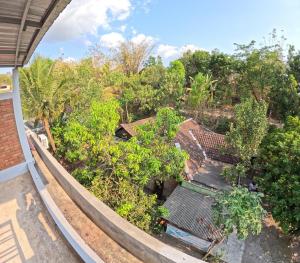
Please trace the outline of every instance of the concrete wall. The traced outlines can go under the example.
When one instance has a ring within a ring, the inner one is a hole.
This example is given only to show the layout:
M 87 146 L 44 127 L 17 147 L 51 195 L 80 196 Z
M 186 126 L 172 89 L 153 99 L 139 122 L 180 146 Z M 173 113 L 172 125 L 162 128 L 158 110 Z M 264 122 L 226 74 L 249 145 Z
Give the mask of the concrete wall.
M 175 262 L 195 263 L 203 262 L 171 247 L 159 241 L 131 224 L 122 218 L 102 202 L 95 197 L 74 179 L 57 161 L 47 150 L 43 148 L 37 139 L 33 135 L 32 139 L 37 151 L 49 169 L 67 193 L 88 216 L 103 230 L 112 238 L 134 255 L 145 262 L 155 263 L 160 262 L 164 263 Z
M 0 171 L 17 165 L 23 162 L 24 158 L 22 150 L 20 143 L 15 119 L 13 106 L 13 102 L 12 98 L 4 99 L 0 98 Z M 2 95 L 4 98 L 3 94 Z

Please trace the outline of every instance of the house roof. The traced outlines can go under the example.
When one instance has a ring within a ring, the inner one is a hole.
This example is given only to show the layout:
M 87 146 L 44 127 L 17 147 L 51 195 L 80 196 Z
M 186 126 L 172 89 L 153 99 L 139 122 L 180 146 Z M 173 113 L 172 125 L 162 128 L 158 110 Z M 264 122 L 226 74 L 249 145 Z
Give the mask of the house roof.
M 197 129 L 199 125 L 194 120 L 190 119 L 188 119 L 181 124 L 178 132 L 175 139 L 175 142 L 179 143 L 182 149 L 186 151 L 189 155 L 189 159 L 187 162 L 188 170 L 188 174 L 191 175 L 198 173 L 205 158 L 197 142 L 193 136 L 190 132 L 193 129 Z
M 192 132 L 195 137 L 201 146 L 204 150 L 207 156 L 211 159 L 231 164 L 236 164 L 239 160 L 231 154 L 225 153 L 225 151 L 228 152 L 229 148 L 227 143 L 225 141 L 225 136 L 221 134 L 216 133 L 200 125 L 199 124 L 196 128 L 192 128 Z
M 131 136 L 136 136 L 137 134 L 137 127 L 148 123 L 150 122 L 154 122 L 155 121 L 155 117 L 151 117 L 143 119 L 130 123 L 126 123 L 119 125 Z
M 230 184 L 227 183 L 224 177 L 220 176 L 224 168 L 230 166 L 229 164 L 226 164 L 222 162 L 211 160 L 207 160 L 203 166 L 199 168 L 198 173 L 192 175 L 192 182 L 198 184 L 210 187 L 211 188 L 219 190 L 230 190 L 231 188 Z
M 222 238 L 221 233 L 218 228 L 214 225 L 212 215 L 212 206 L 214 202 L 214 198 L 210 195 L 194 191 L 182 186 L 177 186 L 164 204 L 164 205 L 169 211 L 169 215 L 163 218 L 170 223 L 179 228 L 185 231 L 189 232 L 198 237 L 205 240 L 209 241 L 218 240 Z
M 22 66 L 28 62 L 31 56 L 44 35 L 48 30 L 58 16 L 70 2 L 70 0 L 29 0 L 7 1 L 0 0 L 0 67 L 15 67 Z

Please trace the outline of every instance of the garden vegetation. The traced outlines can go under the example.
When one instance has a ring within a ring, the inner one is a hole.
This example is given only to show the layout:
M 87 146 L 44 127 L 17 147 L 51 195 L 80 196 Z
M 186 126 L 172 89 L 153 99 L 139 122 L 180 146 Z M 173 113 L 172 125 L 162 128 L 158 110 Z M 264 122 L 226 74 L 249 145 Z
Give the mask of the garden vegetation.
M 54 60 L 37 56 L 28 68 L 21 69 L 21 78 L 23 109 L 26 117 L 42 123 L 48 136 L 52 151 L 77 180 L 124 218 L 146 231 L 154 232 L 159 230 L 158 219 L 167 212 L 161 205 L 164 182 L 172 178 L 179 182 L 183 179 L 185 162 L 188 158 L 188 154 L 174 146 L 174 138 L 183 117 L 193 117 L 196 121 L 224 134 L 232 154 L 240 160 L 238 165 L 224 171 L 224 177 L 235 186 L 232 191 L 217 198 L 218 221 L 226 234 L 237 228 L 240 237 L 246 237 L 248 232 L 259 233 L 264 212 L 260 202 L 267 202 L 274 217 L 286 232 L 300 231 L 300 138 L 300 99 L 299 95 L 300 69 L 300 52 L 290 46 L 287 53 L 273 31 L 271 45 L 259 46 L 253 41 L 248 45 L 237 45 L 234 54 L 226 54 L 216 50 L 210 52 L 201 50 L 186 53 L 166 67 L 160 57 L 150 56 L 153 48 L 148 42 L 137 43 L 127 42 L 115 49 L 104 52 L 99 46 L 95 46 L 87 57 L 77 62 L 68 63 L 60 59 Z M 138 129 L 137 135 L 126 141 L 115 138 L 115 132 L 121 122 L 126 123 L 156 115 L 154 123 L 144 125 Z M 265 195 L 250 193 L 244 188 L 242 179 L 248 177 L 260 182 L 259 189 Z M 144 191 L 150 181 L 157 187 L 154 193 Z M 278 127 L 271 127 L 274 121 Z M 237 206 L 236 199 L 241 201 Z

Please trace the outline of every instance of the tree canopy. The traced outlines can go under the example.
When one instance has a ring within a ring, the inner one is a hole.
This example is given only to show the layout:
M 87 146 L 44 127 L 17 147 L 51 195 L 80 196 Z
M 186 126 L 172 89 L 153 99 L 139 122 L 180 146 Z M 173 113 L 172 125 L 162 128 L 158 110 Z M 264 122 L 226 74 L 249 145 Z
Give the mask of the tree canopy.
M 260 174 L 259 178 L 260 186 L 272 208 L 272 214 L 274 218 L 280 222 L 280 224 L 284 231 L 289 232 L 300 230 L 300 119 L 297 117 L 289 117 L 286 122 L 283 128 L 276 129 L 267 135 L 260 149 L 260 154 L 257 162 L 260 170 Z
M 240 239 L 246 239 L 250 233 L 251 234 L 258 235 L 262 229 L 262 221 L 265 215 L 265 211 L 262 207 L 261 203 L 261 199 L 262 195 L 257 193 L 249 192 L 247 188 L 238 187 L 234 187 L 230 192 L 224 192 L 219 194 L 216 198 L 216 202 L 213 208 L 214 214 L 214 218 L 216 223 L 221 229 L 224 235 L 227 236 L 235 231 Z
M 264 101 L 258 102 L 253 99 L 248 99 L 240 104 L 236 105 L 234 110 L 235 114 L 235 120 L 230 127 L 230 131 L 226 135 L 226 139 L 228 143 L 232 146 L 235 153 L 244 163 L 248 163 L 252 157 L 256 156 L 259 146 L 265 135 L 267 130 L 268 125 L 268 121 L 266 116 L 267 110 L 267 106 Z
M 22 102 L 26 118 L 42 121 L 53 150 L 76 179 L 125 218 L 149 232 L 153 231 L 159 215 L 165 212 L 159 207 L 165 182 L 170 179 L 182 180 L 184 173 L 184 165 L 189 155 L 174 145 L 174 139 L 182 121 L 181 114 L 188 118 L 192 117 L 201 124 L 207 125 L 216 132 L 226 133 L 226 150 L 228 154 L 233 154 L 240 160 L 239 164 L 224 171 L 225 176 L 235 183 L 237 178 L 249 176 L 252 171 L 260 178 L 259 189 L 263 191 L 275 217 L 279 221 L 286 232 L 299 230 L 299 204 L 298 133 L 300 109 L 299 83 L 300 75 L 300 54 L 291 46 L 286 60 L 283 48 L 274 30 L 271 43 L 259 47 L 254 40 L 245 45 L 236 45 L 236 50 L 230 55 L 217 50 L 211 52 L 200 50 L 187 52 L 167 66 L 160 57 L 151 56 L 153 48 L 152 42 L 144 41 L 137 43 L 127 40 L 111 50 L 95 46 L 89 56 L 75 62 L 66 62 L 61 58 L 54 60 L 37 56 L 28 67 L 21 69 Z M 260 197 L 246 192 L 243 188 L 238 187 L 218 199 L 222 209 L 222 223 L 239 229 L 240 236 L 245 236 L 247 226 L 250 232 L 259 230 Z M 138 128 L 138 135 L 126 141 L 115 139 L 115 132 L 121 122 L 126 123 L 156 115 L 155 121 Z M 283 129 L 267 130 L 271 119 L 280 124 L 287 120 Z M 157 188 L 155 192 L 148 195 L 142 190 L 150 182 L 155 182 Z M 258 170 L 251 166 L 254 157 L 258 157 Z M 253 212 L 258 222 L 248 214 Z M 250 202 L 257 210 L 250 210 Z M 234 203 L 240 198 L 243 202 L 238 204 Z M 242 212 L 250 217 L 244 219 Z M 227 212 L 232 209 L 230 216 Z

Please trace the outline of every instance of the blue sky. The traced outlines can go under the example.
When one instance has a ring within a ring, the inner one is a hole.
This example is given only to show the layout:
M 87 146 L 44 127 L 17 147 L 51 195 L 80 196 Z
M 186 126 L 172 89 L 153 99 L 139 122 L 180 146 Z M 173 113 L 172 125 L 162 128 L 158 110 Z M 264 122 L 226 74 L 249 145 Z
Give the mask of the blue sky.
M 259 43 L 263 43 L 264 37 L 268 38 L 268 35 L 275 27 L 280 35 L 282 30 L 288 42 L 300 50 L 300 0 L 255 0 L 247 1 L 225 0 L 102 0 L 73 0 L 46 35 L 38 47 L 36 53 L 54 58 L 61 56 L 67 60 L 77 60 L 88 54 L 89 47 L 97 43 L 106 47 L 114 47 L 126 39 L 137 41 L 147 40 L 155 44 L 154 54 L 160 54 L 166 62 L 175 58 L 188 49 L 194 50 L 199 49 L 211 50 L 217 48 L 222 51 L 231 53 L 234 49 L 233 43 L 247 43 L 254 39 Z

